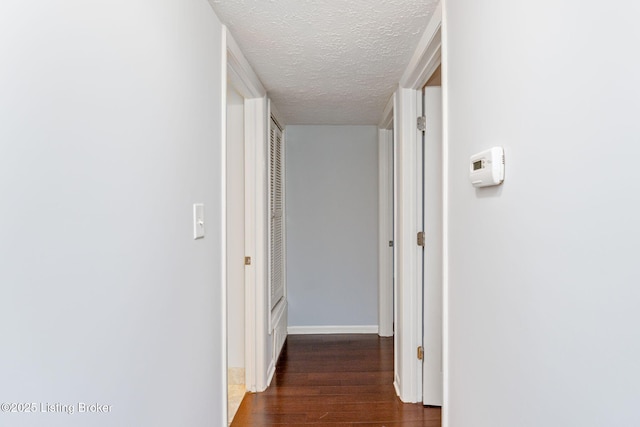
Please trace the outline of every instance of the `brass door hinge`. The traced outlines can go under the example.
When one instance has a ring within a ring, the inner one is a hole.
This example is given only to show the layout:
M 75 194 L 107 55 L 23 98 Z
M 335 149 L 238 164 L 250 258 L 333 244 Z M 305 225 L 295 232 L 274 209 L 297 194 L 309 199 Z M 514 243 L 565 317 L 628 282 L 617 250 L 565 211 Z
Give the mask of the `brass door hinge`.
M 252 260 L 251 257 L 247 256 L 244 259 L 244 265 L 249 266 L 247 265 L 251 265 Z
M 425 232 L 423 231 L 417 233 L 417 245 L 423 247 L 425 246 Z
M 418 346 L 417 351 L 417 357 L 419 360 L 423 360 L 424 354 L 423 348 L 422 346 Z

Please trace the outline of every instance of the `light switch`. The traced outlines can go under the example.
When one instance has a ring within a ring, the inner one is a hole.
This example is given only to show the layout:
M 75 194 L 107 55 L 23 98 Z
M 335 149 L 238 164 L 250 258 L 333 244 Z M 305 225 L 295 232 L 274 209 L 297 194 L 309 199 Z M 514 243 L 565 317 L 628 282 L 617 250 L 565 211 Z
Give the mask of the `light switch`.
M 193 217 L 194 225 L 193 223 L 194 231 L 194 239 L 199 239 L 204 238 L 204 205 L 201 203 L 197 203 L 193 205 Z

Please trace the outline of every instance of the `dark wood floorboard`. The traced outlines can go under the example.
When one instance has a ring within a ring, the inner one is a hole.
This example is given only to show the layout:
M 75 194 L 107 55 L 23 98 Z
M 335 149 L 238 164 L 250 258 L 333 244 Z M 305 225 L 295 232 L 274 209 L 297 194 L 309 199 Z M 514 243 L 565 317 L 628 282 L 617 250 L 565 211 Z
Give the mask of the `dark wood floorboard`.
M 441 408 L 425 407 L 420 404 L 404 404 L 397 398 L 393 385 L 393 338 L 382 338 L 375 335 L 293 335 L 288 337 L 278 363 L 272 384 L 265 392 L 246 395 L 232 423 L 232 427 L 258 426 L 371 427 L 441 427 Z

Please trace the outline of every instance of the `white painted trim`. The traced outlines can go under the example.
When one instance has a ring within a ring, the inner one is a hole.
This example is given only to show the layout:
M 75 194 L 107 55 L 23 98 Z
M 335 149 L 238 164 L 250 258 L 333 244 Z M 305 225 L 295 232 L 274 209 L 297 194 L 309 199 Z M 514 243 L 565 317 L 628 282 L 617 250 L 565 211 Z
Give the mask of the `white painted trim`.
M 245 385 L 248 391 L 255 391 L 257 374 L 256 365 L 257 349 L 256 310 L 257 306 L 255 289 L 257 281 L 256 272 L 256 186 L 256 154 L 258 142 L 255 133 L 255 125 L 257 121 L 255 103 L 245 98 L 244 107 L 244 119 L 245 127 L 244 131 L 245 151 L 245 256 L 252 257 L 252 265 L 245 266 Z
M 397 164 L 397 181 L 396 188 L 397 214 L 395 223 L 397 231 L 395 238 L 397 259 L 396 280 L 396 330 L 398 369 L 400 399 L 405 402 L 418 402 L 422 371 L 418 367 L 418 362 L 416 351 L 422 340 L 415 339 L 421 334 L 422 308 L 419 290 L 417 272 L 418 255 L 416 236 L 418 231 L 417 216 L 417 161 L 416 120 L 417 90 L 400 88 L 397 93 L 397 114 L 395 147 Z
M 269 197 L 268 188 L 268 137 L 269 127 L 268 100 L 265 95 L 260 101 L 261 128 L 256 131 L 261 137 L 259 160 L 256 165 L 259 172 L 257 185 L 263 190 L 257 194 L 261 195 L 260 200 L 260 205 L 257 211 L 260 219 L 258 226 L 259 233 L 257 234 L 261 240 L 258 244 L 260 251 L 261 273 L 259 283 L 257 283 L 256 288 L 260 293 L 259 306 L 259 321 L 256 327 L 259 327 L 262 332 L 261 337 L 263 339 L 262 346 L 263 355 L 261 359 L 263 363 L 261 372 L 262 376 L 262 382 L 258 384 L 258 391 L 264 391 L 268 386 L 270 382 L 270 378 L 265 361 L 269 354 L 267 351 L 268 346 L 267 341 L 269 338 L 267 321 L 269 308 L 268 301 L 268 255 L 269 251 L 268 240 L 268 230 L 269 218 L 268 201 Z
M 335 326 L 290 326 L 287 328 L 288 334 L 293 335 L 324 334 L 378 334 L 378 325 L 337 325 Z
M 388 247 L 388 242 L 393 240 L 393 212 L 394 208 L 393 191 L 390 181 L 392 181 L 393 168 L 391 151 L 393 147 L 393 131 L 395 94 L 390 97 L 379 124 L 378 137 L 379 150 L 378 155 L 378 194 L 379 198 L 378 215 L 379 235 L 378 266 L 378 335 L 386 337 L 394 335 L 394 294 L 393 279 L 394 259 L 389 257 L 389 250 L 393 255 L 393 248 Z
M 401 395 L 400 394 L 399 382 L 399 378 L 396 376 L 394 376 L 394 380 L 393 385 L 397 396 Z
M 398 199 L 399 179 L 399 173 L 398 146 L 399 130 L 398 91 L 395 91 L 393 98 L 394 102 L 393 115 L 394 126 L 392 131 L 393 133 L 393 223 L 394 245 L 393 261 L 394 279 L 393 287 L 394 313 L 394 384 L 396 394 L 400 396 L 401 385 L 400 374 L 402 367 L 400 361 L 400 357 L 402 345 L 402 336 L 398 333 L 402 330 L 399 326 L 399 313 L 398 308 L 399 304 L 398 279 L 398 268 L 399 264 L 398 245 L 398 221 L 399 203 Z
M 275 374 L 276 367 L 276 363 L 275 359 L 272 359 L 268 367 L 267 374 L 266 382 L 267 386 L 272 383 L 271 382 Z M 266 391 L 266 386 L 265 389 Z
M 389 241 L 393 241 L 392 220 L 392 194 L 391 181 L 392 167 L 391 163 L 392 135 L 392 130 L 384 129 L 378 129 L 378 222 L 379 228 L 378 259 L 378 312 L 379 336 L 393 336 L 393 262 L 392 258 L 393 248 L 389 246 Z
M 267 111 L 267 97 L 249 99 L 244 106 L 248 105 L 253 112 L 255 125 L 252 131 L 255 142 L 255 162 L 254 166 L 255 172 L 255 257 L 253 261 L 255 272 L 255 285 L 254 290 L 255 296 L 254 317 L 254 324 L 247 326 L 255 328 L 255 364 L 256 368 L 255 387 L 256 392 L 264 391 L 269 383 L 269 365 L 267 360 L 270 356 L 267 351 L 269 335 L 268 328 L 268 304 L 267 300 L 268 288 L 268 241 L 268 210 L 267 206 L 268 192 L 267 166 L 266 161 L 268 152 L 267 147 L 268 118 Z
M 249 391 L 263 391 L 267 386 L 268 372 L 265 363 L 267 350 L 266 304 L 265 300 L 266 278 L 265 263 L 267 252 L 265 235 L 266 231 L 266 173 L 264 162 L 266 155 L 265 146 L 267 139 L 266 90 L 246 59 L 226 26 L 223 26 L 222 39 L 225 60 L 222 65 L 224 72 L 223 123 L 226 123 L 226 88 L 228 80 L 245 99 L 245 256 L 252 256 L 252 265 L 245 268 L 245 362 L 246 386 Z M 224 320 L 224 334 L 225 374 L 226 370 L 227 333 L 226 314 L 226 293 L 223 298 Z M 226 141 L 226 126 L 222 126 L 224 131 L 222 141 Z M 226 283 L 226 269 L 222 283 Z M 226 162 L 222 171 L 226 173 Z M 226 406 L 226 387 L 225 389 L 225 408 Z M 226 230 L 226 218 L 223 230 Z
M 416 303 L 414 307 L 414 321 L 417 326 L 413 331 L 414 335 L 413 338 L 415 345 L 424 347 L 423 320 L 424 305 L 423 286 L 424 249 L 417 245 L 417 234 L 414 241 L 415 262 L 415 276 L 416 284 L 413 292 Z M 415 218 L 416 234 L 420 231 L 424 231 L 423 220 L 423 208 L 424 204 L 422 179 L 423 175 L 423 161 L 424 155 L 422 141 L 423 133 L 417 129 L 417 118 L 413 127 L 415 135 L 416 146 L 415 167 L 415 176 L 416 182 L 415 193 Z M 423 396 L 423 361 L 416 358 L 414 360 L 416 372 L 419 376 L 414 394 L 414 398 L 416 402 L 422 402 Z M 415 111 L 416 111 L 415 118 L 424 114 L 422 102 L 422 90 L 416 90 Z
M 443 187 L 442 176 L 442 86 L 425 86 L 424 91 L 424 107 L 422 115 L 426 116 L 427 127 L 424 137 L 422 161 L 423 190 L 419 213 L 424 219 L 425 242 L 426 248 L 422 253 L 423 273 L 422 299 L 423 303 L 422 341 L 424 350 L 422 393 L 422 402 L 427 405 L 442 406 L 442 329 L 442 235 L 443 231 L 442 216 L 443 209 L 442 194 Z
M 221 80 L 220 84 L 221 96 L 221 126 L 220 141 L 216 141 L 220 146 L 220 151 L 221 155 L 218 173 L 219 173 L 221 187 L 219 188 L 222 201 L 219 214 L 221 219 L 219 226 L 220 239 L 217 243 L 221 254 L 220 278 L 221 288 L 221 307 L 220 307 L 222 319 L 222 344 L 220 348 L 222 364 L 221 368 L 222 386 L 221 394 L 223 413 L 220 414 L 222 427 L 228 425 L 228 390 L 227 386 L 228 376 L 227 339 L 228 335 L 227 328 L 227 293 L 226 289 L 227 279 L 227 259 L 226 236 L 227 225 L 226 210 L 226 147 L 227 134 L 226 130 L 227 88 L 227 31 L 223 27 L 221 38 L 221 50 L 222 54 L 221 69 Z
M 449 341 L 449 235 L 449 154 L 449 122 L 448 107 L 449 103 L 448 92 L 448 58 L 447 13 L 446 4 L 443 4 L 441 29 L 442 35 L 442 61 L 441 66 L 443 106 L 443 160 L 443 192 L 442 196 L 443 210 L 443 214 L 442 218 L 443 222 L 443 245 L 442 249 L 443 253 L 443 310 L 442 314 L 443 318 L 443 395 L 442 418 L 442 427 L 449 427 L 450 423 L 449 386 L 450 371 L 449 370 L 449 356 L 450 352 Z
M 395 369 L 397 376 L 399 395 L 404 402 L 417 402 L 421 400 L 422 388 L 422 368 L 415 355 L 416 347 L 422 344 L 422 284 L 418 276 L 418 252 L 416 248 L 417 218 L 419 198 L 417 184 L 419 170 L 417 166 L 417 141 L 416 118 L 418 114 L 417 97 L 423 86 L 441 62 L 442 30 L 442 5 L 439 4 L 426 28 L 407 68 L 400 81 L 400 88 L 396 94 L 395 146 L 396 162 L 396 261 L 396 362 Z
M 386 129 L 388 130 L 393 128 L 394 111 L 395 93 L 390 98 L 387 103 L 383 112 L 382 117 L 378 125 L 379 129 Z
M 269 102 L 270 116 L 272 116 L 278 124 L 282 131 L 283 135 L 283 140 L 284 142 L 284 137 L 285 125 L 281 117 L 282 117 L 276 107 L 275 104 L 270 101 Z
M 416 162 L 418 158 L 416 125 L 415 121 L 421 106 L 417 104 L 418 93 L 441 62 L 442 32 L 442 5 L 439 4 L 428 24 L 409 64 L 400 81 L 400 88 L 396 95 L 397 99 L 395 127 L 396 131 L 396 171 L 397 175 L 396 192 L 397 201 L 396 230 L 396 250 L 397 256 L 396 267 L 396 354 L 396 379 L 400 398 L 406 402 L 416 402 L 421 399 L 422 389 L 422 369 L 415 356 L 415 348 L 422 343 L 422 287 L 419 281 L 420 256 L 415 244 L 415 234 L 418 230 L 417 221 L 419 213 L 417 205 L 421 197 L 416 187 L 420 170 Z M 443 263 L 447 262 L 446 253 L 443 253 Z M 446 199 L 446 188 L 442 189 Z M 443 327 L 443 337 L 447 335 Z M 447 89 L 443 86 L 444 94 Z
M 226 39 L 227 63 L 229 70 L 228 79 L 243 97 L 248 98 L 260 98 L 266 96 L 266 91 L 261 81 L 248 62 L 235 40 L 226 26 L 222 26 Z
M 434 12 L 406 69 L 400 81 L 400 87 L 406 88 L 421 89 L 440 63 L 441 48 L 442 2 L 440 2 Z

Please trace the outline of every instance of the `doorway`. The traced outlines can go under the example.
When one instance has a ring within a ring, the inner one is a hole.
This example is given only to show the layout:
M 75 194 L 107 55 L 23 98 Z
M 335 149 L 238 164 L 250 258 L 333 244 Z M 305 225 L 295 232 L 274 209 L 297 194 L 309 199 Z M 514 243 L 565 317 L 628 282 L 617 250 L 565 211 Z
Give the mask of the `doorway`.
M 245 356 L 245 268 L 244 264 L 245 248 L 245 176 L 244 99 L 232 85 L 228 83 L 227 90 L 227 124 L 226 158 L 227 166 L 226 172 L 227 246 L 227 371 L 228 420 L 230 424 L 246 391 Z
M 382 337 L 389 337 L 394 336 L 394 300 L 395 288 L 394 269 L 395 257 L 394 214 L 394 115 L 394 96 L 389 101 L 385 111 L 383 120 L 378 125 L 378 221 L 379 230 L 378 255 L 378 278 L 379 282 L 378 309 L 378 334 Z

